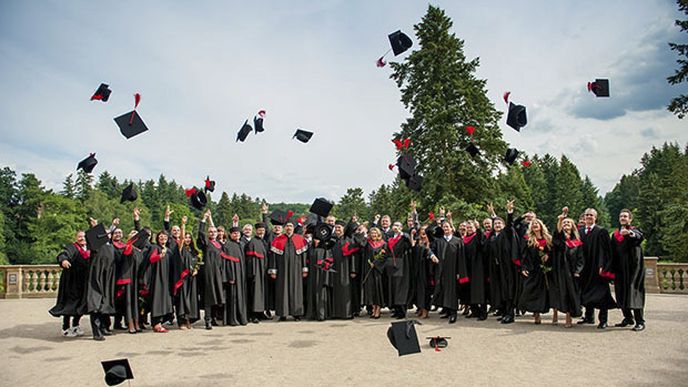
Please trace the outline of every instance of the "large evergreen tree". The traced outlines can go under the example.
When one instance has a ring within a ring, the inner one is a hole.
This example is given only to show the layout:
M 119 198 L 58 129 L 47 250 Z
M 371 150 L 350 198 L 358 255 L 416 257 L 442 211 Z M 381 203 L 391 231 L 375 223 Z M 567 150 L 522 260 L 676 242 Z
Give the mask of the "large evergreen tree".
M 678 54 L 679 58 L 677 61 L 679 67 L 672 76 L 667 77 L 669 84 L 675 85 L 683 83 L 688 79 L 688 44 L 684 43 L 669 43 L 670 48 Z M 688 95 L 682 94 L 672 99 L 667 109 L 682 119 L 688 112 Z M 688 15 L 688 0 L 677 0 L 678 9 L 685 14 Z M 679 27 L 682 32 L 688 32 L 688 20 L 676 20 L 675 25 Z

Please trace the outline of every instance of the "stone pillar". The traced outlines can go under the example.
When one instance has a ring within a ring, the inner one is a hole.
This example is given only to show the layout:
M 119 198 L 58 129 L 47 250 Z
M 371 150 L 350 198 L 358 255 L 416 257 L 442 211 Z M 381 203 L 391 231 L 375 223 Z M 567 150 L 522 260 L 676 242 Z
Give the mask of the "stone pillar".
M 18 299 L 22 297 L 22 290 L 23 286 L 22 284 L 23 278 L 22 265 L 8 265 L 4 266 L 5 276 L 5 298 L 10 299 Z
M 645 275 L 645 289 L 647 293 L 660 293 L 661 291 L 659 284 L 659 274 L 657 270 L 658 257 L 644 257 Z

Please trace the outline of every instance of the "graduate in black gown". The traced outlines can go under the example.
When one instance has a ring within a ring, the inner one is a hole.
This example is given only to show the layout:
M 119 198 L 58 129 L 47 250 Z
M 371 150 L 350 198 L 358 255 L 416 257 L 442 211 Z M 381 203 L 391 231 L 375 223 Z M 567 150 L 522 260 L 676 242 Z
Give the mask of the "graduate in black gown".
M 466 221 L 466 234 L 463 238 L 464 252 L 467 264 L 468 274 L 471 280 L 468 286 L 469 290 L 469 298 L 468 302 L 472 311 L 468 317 L 475 317 L 482 321 L 487 319 L 487 294 L 489 290 L 487 279 L 489 274 L 487 264 L 486 254 L 484 252 L 486 243 L 485 238 L 482 232 L 478 227 L 477 221 Z
M 240 325 L 246 325 L 248 321 L 247 308 L 245 266 L 245 260 L 244 251 L 240 243 L 241 233 L 240 227 L 232 226 L 229 231 L 229 238 L 223 247 L 222 258 L 224 259 L 225 273 L 224 281 L 227 293 L 225 307 L 225 325 L 235 326 Z
M 136 289 L 136 274 L 137 270 L 136 255 L 141 253 L 130 243 L 124 243 L 122 239 L 122 230 L 118 228 L 114 230 L 112 238 L 115 254 L 116 280 L 115 306 L 116 310 L 115 321 L 115 329 L 124 329 L 121 325 L 120 319 L 123 318 L 127 326 L 129 333 L 137 333 L 136 328 L 138 324 L 138 297 Z M 131 231 L 130 238 L 136 234 L 136 231 Z
M 631 225 L 632 219 L 632 212 L 627 209 L 622 209 L 619 215 L 619 220 L 621 228 L 615 231 L 611 240 L 612 268 L 615 275 L 614 285 L 617 303 L 622 310 L 624 317 L 623 321 L 615 326 L 624 327 L 634 324 L 633 331 L 641 331 L 645 329 L 645 323 L 643 312 L 645 301 L 645 294 L 644 279 L 645 275 L 644 260 L 641 244 L 644 238 L 642 231 Z
M 271 261 L 273 255 L 269 254 L 273 240 L 283 233 L 283 225 L 276 222 L 270 219 L 268 213 L 269 207 L 266 202 L 261 205 L 261 211 L 263 223 L 267 225 L 269 223 L 272 227 L 269 231 L 266 227 L 266 233 L 263 239 L 263 243 L 264 243 L 268 252 L 267 261 L 268 259 L 267 266 L 271 267 Z M 275 309 L 275 281 L 269 276 L 267 276 L 266 299 L 264 318 L 268 319 L 272 319 L 272 313 Z
M 197 286 L 196 280 L 198 272 L 198 254 L 191 233 L 186 232 L 187 217 L 185 215 L 182 219 L 180 234 L 184 236 L 179 246 L 179 254 L 175 255 L 172 267 L 172 289 L 173 299 L 178 325 L 181 330 L 188 330 L 192 329 L 192 324 L 200 318 L 198 303 Z
M 323 321 L 331 317 L 332 313 L 332 286 L 334 271 L 334 260 L 332 256 L 332 248 L 335 242 L 331 239 L 327 241 L 312 240 L 309 244 L 307 255 L 307 264 L 309 269 L 306 303 L 306 315 L 309 320 Z
M 145 281 L 148 291 L 147 298 L 147 302 L 150 308 L 151 320 L 154 332 L 161 333 L 166 333 L 167 329 L 162 326 L 162 322 L 170 316 L 173 312 L 172 288 L 171 279 L 171 269 L 175 258 L 179 253 L 177 245 L 172 245 L 177 249 L 176 251 L 168 247 L 168 242 L 169 236 L 163 229 L 156 234 L 156 244 L 151 245 L 144 257 L 145 273 Z
M 584 253 L 585 265 L 581 275 L 581 302 L 585 309 L 584 317 L 577 324 L 594 324 L 594 309 L 599 309 L 598 317 L 599 321 L 598 328 L 603 329 L 607 328 L 608 309 L 616 308 L 616 304 L 610 293 L 609 282 L 614 277 L 611 271 L 610 240 L 608 231 L 596 224 L 597 213 L 595 209 L 589 208 L 584 212 L 585 226 L 579 229 Z
M 550 310 L 549 293 L 549 286 L 551 285 L 549 279 L 549 271 L 551 271 L 552 239 L 545 225 L 538 219 L 532 219 L 525 239 L 526 241 L 522 255 L 522 262 L 521 273 L 523 277 L 522 290 L 518 304 L 518 308 L 533 313 L 535 325 L 541 323 L 541 313 L 546 313 Z
M 364 262 L 361 269 L 362 283 L 362 304 L 370 306 L 371 313 L 370 317 L 376 319 L 380 319 L 382 307 L 386 306 L 384 283 L 383 279 L 388 258 L 387 251 L 387 245 L 382 237 L 382 233 L 380 229 L 376 227 L 372 227 L 369 232 L 363 226 L 354 237 L 357 243 L 361 248 L 361 252 Z
M 62 331 L 62 335 L 66 337 L 82 336 L 84 333 L 79 324 L 82 315 L 86 313 L 86 289 L 88 281 L 88 276 L 91 252 L 87 249 L 87 245 L 84 231 L 77 231 L 75 238 L 75 242 L 66 246 L 62 252 L 57 256 L 57 261 L 62 269 L 55 306 L 48 311 L 53 316 L 63 318 Z
M 557 310 L 566 313 L 565 328 L 572 327 L 572 317 L 579 317 L 582 312 L 580 301 L 580 274 L 583 269 L 585 261 L 583 255 L 583 249 L 576 225 L 572 219 L 567 217 L 569 209 L 565 207 L 558 219 L 556 232 L 553 238 L 552 271 L 554 283 L 550 283 L 550 296 L 551 306 Z
M 222 244 L 217 239 L 217 230 L 212 223 L 211 214 L 210 209 L 204 213 L 199 225 L 199 229 L 197 241 L 197 245 L 202 252 L 204 264 L 203 266 L 204 276 L 204 310 L 205 328 L 210 329 L 217 324 L 216 318 L 218 313 L 223 313 L 225 302 L 225 292 L 223 286 L 223 278 L 225 269 L 223 259 L 221 255 L 223 248 Z
M 344 235 L 344 230 L 346 223 L 342 221 L 336 221 L 332 238 L 334 245 L 332 248 L 332 255 L 336 272 L 332 273 L 332 304 L 333 308 L 332 318 L 341 319 L 349 319 L 353 318 L 351 279 L 356 277 L 358 269 L 356 265 L 354 253 L 359 250 L 350 239 Z
M 114 248 L 109 241 L 96 249 L 89 245 L 89 249 L 91 252 L 88 278 L 88 282 L 86 290 L 87 296 L 87 310 L 90 316 L 93 339 L 99 341 L 105 340 L 105 336 L 112 334 L 107 328 L 109 325 L 109 316 L 114 315 L 115 311 L 114 301 L 115 299 L 115 255 Z M 92 228 L 97 225 L 97 220 L 91 219 Z M 115 229 L 111 228 L 110 232 Z
M 418 237 L 417 239 L 415 230 L 411 230 L 412 235 L 414 270 L 413 277 L 415 277 L 414 286 L 415 286 L 413 303 L 417 306 L 417 316 L 424 319 L 428 318 L 431 307 L 431 298 L 434 288 L 434 266 L 430 258 L 430 241 L 428 235 L 428 226 L 421 226 L 417 233 Z
M 392 227 L 394 235 L 387 240 L 387 253 L 388 257 L 386 265 L 386 272 L 388 279 L 388 306 L 393 309 L 392 317 L 399 319 L 405 318 L 411 287 L 411 263 L 413 259 L 413 252 L 410 235 L 402 233 L 402 226 L 400 222 L 395 222 Z
M 436 265 L 435 269 L 435 273 L 436 284 L 432 298 L 433 306 L 442 307 L 445 313 L 441 318 L 448 318 L 451 325 L 457 321 L 457 312 L 459 304 L 459 284 L 467 284 L 470 280 L 467 271 L 463 247 L 463 242 L 461 238 L 454 236 L 451 224 L 445 220 L 442 224 L 443 236 L 435 238 L 431 245 L 431 260 Z
M 268 285 L 267 272 L 268 250 L 264 239 L 266 235 L 266 223 L 259 222 L 255 224 L 255 235 L 248 242 L 245 247 L 246 268 L 247 282 L 248 312 L 250 321 L 254 323 L 258 323 L 260 318 L 265 314 L 267 302 L 267 289 Z
M 507 222 L 497 216 L 492 205 L 488 205 L 488 211 L 491 215 L 493 230 L 489 237 L 487 250 L 493 271 L 490 274 L 491 292 L 491 299 L 500 310 L 501 317 L 499 319 L 502 324 L 514 323 L 515 304 L 521 286 L 519 271 L 521 266 L 519 246 L 512 219 L 513 215 L 513 201 L 508 201 L 507 206 Z
M 294 222 L 290 219 L 283 227 L 284 233 L 276 237 L 271 244 L 271 258 L 268 272 L 275 283 L 275 313 L 280 317 L 280 321 L 286 321 L 287 316 L 292 316 L 297 321 L 305 314 L 304 305 L 303 278 L 307 278 L 309 271 L 307 264 L 306 255 L 308 248 L 308 243 L 303 236 L 294 233 Z

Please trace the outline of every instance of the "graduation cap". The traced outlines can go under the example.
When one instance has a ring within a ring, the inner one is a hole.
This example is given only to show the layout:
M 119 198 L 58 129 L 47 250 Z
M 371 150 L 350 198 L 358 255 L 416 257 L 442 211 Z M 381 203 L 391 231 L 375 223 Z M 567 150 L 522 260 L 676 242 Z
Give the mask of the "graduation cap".
M 400 178 L 405 181 L 415 175 L 416 162 L 411 156 L 407 155 L 401 155 L 397 160 L 397 164 L 399 171 Z
M 237 134 L 237 137 L 236 142 L 240 141 L 244 142 L 247 137 L 252 131 L 252 127 L 248 124 L 248 120 L 247 119 Z
M 507 117 L 507 125 L 518 131 L 523 127 L 527 125 L 527 118 L 526 109 L 524 106 L 515 104 L 509 101 L 509 105 Z
M 480 154 L 480 150 L 479 149 L 476 145 L 471 142 L 471 143 L 467 144 L 469 145 L 464 149 L 472 156 L 470 157 L 474 157 Z
M 203 209 L 207 203 L 207 198 L 204 192 L 204 191 L 199 190 L 194 187 L 194 191 L 191 193 L 190 198 L 190 204 L 195 208 L 199 210 Z
M 588 82 L 587 87 L 588 91 L 594 93 L 596 97 L 610 97 L 609 86 L 609 79 L 597 79 L 593 82 Z
M 205 181 L 205 185 L 204 190 L 207 192 L 214 192 L 216 182 L 212 180 L 211 181 L 208 175 Z
M 334 204 L 334 203 L 324 198 L 316 198 L 308 211 L 312 213 L 322 217 L 327 217 L 329 214 Z
M 109 239 L 107 231 L 102 223 L 97 225 L 93 227 L 86 231 L 85 235 L 88 245 L 89 249 L 93 250 L 97 250 L 108 242 Z
M 135 106 L 133 110 L 120 116 L 115 118 L 114 120 L 119 127 L 122 134 L 128 139 L 149 130 L 136 110 L 141 98 L 139 93 L 135 93 Z
M 96 158 L 95 157 L 95 153 L 90 153 L 90 155 L 86 158 L 78 163 L 77 170 L 80 169 L 87 173 L 91 173 L 97 164 L 98 162 Z
M 347 237 L 351 237 L 354 233 L 358 227 L 359 225 L 358 223 L 351 221 L 348 223 L 347 223 L 344 229 L 344 235 Z
M 332 239 L 328 239 L 324 241 L 323 242 L 322 247 L 327 250 L 331 249 L 335 246 L 336 242 L 336 240 Z M 325 270 L 327 271 L 336 272 L 335 270 L 330 268 L 329 270 Z
M 447 339 L 451 339 L 451 337 L 447 337 L 437 336 L 435 337 L 426 337 L 426 339 L 430 339 L 429 344 L 430 347 L 435 349 L 436 352 L 440 352 L 440 348 L 445 348 L 449 345 Z
M 387 331 L 387 337 L 394 348 L 397 349 L 399 356 L 402 356 L 415 353 L 419 353 L 421 352 L 416 331 L 414 325 L 419 322 L 412 320 L 406 320 L 408 321 L 392 322 Z
M 116 360 L 103 361 L 101 362 L 105 376 L 105 381 L 108 386 L 114 386 L 124 382 L 126 380 L 134 379 L 133 373 L 129 364 L 128 359 L 118 359 Z
M 397 56 L 412 47 L 413 43 L 409 36 L 398 30 L 388 35 L 389 41 L 394 55 Z
M 300 141 L 304 143 L 308 143 L 311 138 L 313 134 L 313 132 L 306 131 L 301 129 L 297 129 L 293 137 L 291 138 L 296 138 Z
M 289 217 L 287 212 L 278 209 L 273 211 L 270 215 L 270 220 L 271 224 L 276 225 L 284 225 L 287 221 Z
M 142 229 L 129 240 L 130 243 L 137 248 L 141 250 L 143 250 L 145 246 L 147 241 L 149 241 L 151 236 L 150 232 L 146 229 Z
M 102 83 L 101 83 L 97 90 L 95 92 L 90 99 L 91 101 L 95 100 L 99 100 L 103 102 L 107 102 L 111 93 L 111 90 L 109 89 L 109 85 Z
M 137 193 L 134 186 L 134 183 L 132 182 L 122 191 L 121 198 L 121 203 L 123 203 L 127 201 L 135 201 L 138 197 Z
M 435 226 L 430 234 L 431 235 L 435 238 L 442 238 L 444 235 L 444 231 L 442 227 L 437 225 L 435 225 Z
M 519 151 L 515 148 L 508 148 L 504 157 L 504 161 L 511 165 L 513 165 L 519 154 Z
M 424 179 L 422 176 L 416 174 L 412 176 L 412 177 L 405 181 L 407 187 L 412 190 L 418 192 L 422 189 L 422 186 Z
M 265 112 L 265 110 L 259 110 L 258 115 L 254 117 L 254 126 L 255 132 L 256 134 L 265 130 L 263 124 Z
M 326 241 L 330 240 L 333 232 L 333 227 L 328 224 L 324 223 L 318 223 L 314 228 L 313 238 L 320 241 Z

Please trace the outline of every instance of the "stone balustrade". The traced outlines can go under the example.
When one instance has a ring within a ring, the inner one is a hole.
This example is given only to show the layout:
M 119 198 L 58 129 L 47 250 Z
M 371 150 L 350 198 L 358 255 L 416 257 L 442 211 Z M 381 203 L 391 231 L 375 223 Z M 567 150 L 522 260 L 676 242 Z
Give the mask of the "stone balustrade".
M 43 298 L 56 297 L 61 271 L 59 265 L 0 265 L 0 298 Z M 671 293 L 688 294 L 688 263 L 659 263 L 657 257 L 645 257 L 645 285 L 647 293 Z

